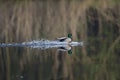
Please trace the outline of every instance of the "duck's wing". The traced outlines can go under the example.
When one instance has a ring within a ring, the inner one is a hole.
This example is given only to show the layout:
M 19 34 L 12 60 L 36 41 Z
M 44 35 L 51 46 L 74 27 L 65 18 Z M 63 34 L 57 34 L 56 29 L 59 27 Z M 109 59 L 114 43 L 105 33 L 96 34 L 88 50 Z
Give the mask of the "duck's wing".
M 65 37 L 56 38 L 59 40 L 60 39 L 66 39 L 66 37 Z
M 60 37 L 62 38 L 57 38 L 58 41 L 64 41 L 68 38 L 66 37 Z

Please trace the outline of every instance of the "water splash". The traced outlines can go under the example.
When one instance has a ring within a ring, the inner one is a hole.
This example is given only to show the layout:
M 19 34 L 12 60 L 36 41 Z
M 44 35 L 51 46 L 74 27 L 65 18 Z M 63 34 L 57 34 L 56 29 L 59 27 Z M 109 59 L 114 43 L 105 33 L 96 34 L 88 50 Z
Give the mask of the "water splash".
M 63 42 L 55 41 L 46 40 L 42 39 L 43 40 L 34 40 L 29 42 L 15 43 L 2 43 L 1 42 L 0 47 L 25 47 L 38 48 L 43 49 L 54 48 L 63 47 L 67 47 L 68 45 L 71 46 L 83 46 L 84 44 L 84 42 L 83 41 L 79 42 L 74 42 L 74 41 L 68 44 L 67 42 Z

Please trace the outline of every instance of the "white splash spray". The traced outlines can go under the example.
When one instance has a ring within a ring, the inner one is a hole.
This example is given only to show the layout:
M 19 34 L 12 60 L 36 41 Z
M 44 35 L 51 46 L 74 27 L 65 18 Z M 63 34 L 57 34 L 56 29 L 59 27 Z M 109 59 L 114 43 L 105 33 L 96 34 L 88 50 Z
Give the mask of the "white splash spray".
M 55 41 L 46 40 L 42 39 L 43 40 L 34 40 L 29 42 L 15 43 L 6 43 L 8 44 L 4 43 L 2 43 L 1 42 L 0 47 L 26 47 L 37 48 L 44 49 L 53 48 L 62 47 L 66 47 L 67 45 L 74 46 L 84 46 L 84 42 L 83 41 L 79 42 L 74 42 L 74 41 L 68 44 L 67 42 L 63 42 Z

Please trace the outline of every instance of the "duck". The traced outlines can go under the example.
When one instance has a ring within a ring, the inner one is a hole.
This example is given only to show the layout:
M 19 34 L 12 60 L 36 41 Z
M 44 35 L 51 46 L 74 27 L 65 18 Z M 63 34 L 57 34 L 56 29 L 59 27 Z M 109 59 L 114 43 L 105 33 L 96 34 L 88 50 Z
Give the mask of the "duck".
M 72 40 L 72 34 L 68 34 L 68 36 L 66 37 L 57 38 L 57 41 L 61 42 L 65 42 L 70 43 Z

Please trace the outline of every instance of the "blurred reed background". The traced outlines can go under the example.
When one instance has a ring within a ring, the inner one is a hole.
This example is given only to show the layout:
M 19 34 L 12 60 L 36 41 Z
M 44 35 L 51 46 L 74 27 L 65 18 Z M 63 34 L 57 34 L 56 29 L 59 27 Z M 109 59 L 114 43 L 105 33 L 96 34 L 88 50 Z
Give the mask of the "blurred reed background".
M 57 79 L 70 80 L 81 80 L 79 79 L 86 80 L 119 80 L 120 71 L 119 66 L 120 68 L 120 58 L 119 60 L 120 52 L 120 15 L 120 0 L 57 0 L 20 0 L 22 1 L 16 0 L 0 0 L 0 42 L 3 43 L 22 42 L 45 38 L 44 39 L 52 40 L 56 38 L 56 37 L 65 36 L 69 33 L 72 33 L 74 41 L 81 41 L 81 40 L 85 41 L 89 44 L 84 47 L 76 49 L 73 48 L 73 52 L 72 56 L 68 56 L 65 54 L 57 54 L 53 51 L 43 51 L 40 53 L 46 53 L 50 52 L 53 53 L 51 59 L 51 54 L 29 54 L 30 52 L 29 50 L 19 49 L 16 50 L 7 48 L 3 49 L 1 47 L 0 54 L 0 65 L 1 63 L 0 70 L 1 80 L 11 80 L 11 75 L 16 73 L 20 73 L 20 69 L 24 73 L 25 69 L 30 78 L 29 79 L 30 80 L 38 79 L 42 80 L 51 79 L 59 80 Z M 34 51 L 30 53 L 34 53 L 39 52 L 39 50 L 33 50 Z M 33 60 L 33 56 L 37 57 L 36 55 L 40 56 Z M 27 72 L 30 68 L 33 71 Z M 18 67 L 13 72 L 14 67 Z M 18 57 L 19 61 L 15 61 Z M 52 59 L 54 63 L 49 61 Z M 15 51 L 11 54 L 10 51 Z M 24 54 L 17 54 L 19 53 L 26 53 Z M 36 63 L 37 60 L 41 62 Z M 63 68 L 59 69 L 61 65 Z M 3 54 L 7 52 L 9 54 Z M 43 72 L 45 68 L 46 72 Z M 34 69 L 31 67 L 33 65 Z M 44 64 L 44 66 L 40 66 Z

